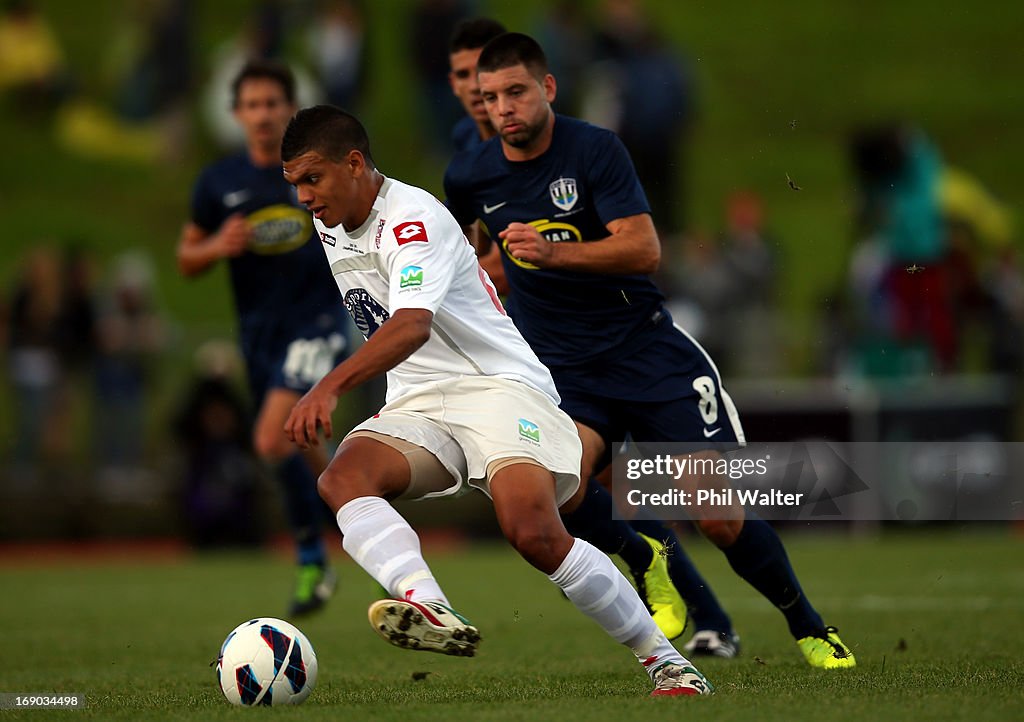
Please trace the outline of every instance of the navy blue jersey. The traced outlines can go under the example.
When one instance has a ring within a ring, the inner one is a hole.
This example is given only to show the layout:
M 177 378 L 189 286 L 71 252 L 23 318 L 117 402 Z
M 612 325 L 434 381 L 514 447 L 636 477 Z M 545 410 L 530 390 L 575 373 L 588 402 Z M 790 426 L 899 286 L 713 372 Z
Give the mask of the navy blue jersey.
M 303 334 L 302 327 L 317 326 L 326 329 L 345 329 L 344 309 L 319 240 L 313 232 L 310 214 L 298 205 L 294 190 L 284 179 L 280 165 L 261 167 L 254 166 L 246 153 L 226 158 L 206 168 L 197 180 L 193 193 L 191 210 L 193 222 L 208 233 L 215 233 L 227 218 L 236 213 L 242 213 L 253 227 L 253 239 L 244 254 L 229 259 L 231 283 L 239 321 L 243 350 L 268 344 L 279 345 Z
M 616 219 L 650 212 L 648 203 L 625 147 L 614 133 L 566 116 L 556 115 L 550 149 L 535 159 L 514 162 L 505 158 L 500 140 L 496 137 L 454 157 L 444 179 L 448 208 L 463 226 L 479 218 L 493 240 L 513 221 L 534 224 L 545 238 L 554 242 L 589 242 L 608 237 L 607 224 Z M 518 328 L 543 362 L 552 369 L 598 362 L 653 341 L 663 320 L 663 296 L 647 275 L 613 275 L 542 269 L 511 257 L 506 248 L 501 257 L 514 301 L 508 309 Z
M 468 150 L 484 142 L 480 136 L 479 129 L 476 123 L 470 116 L 466 115 L 461 118 L 453 127 L 451 134 L 451 142 L 456 151 L 460 152 Z

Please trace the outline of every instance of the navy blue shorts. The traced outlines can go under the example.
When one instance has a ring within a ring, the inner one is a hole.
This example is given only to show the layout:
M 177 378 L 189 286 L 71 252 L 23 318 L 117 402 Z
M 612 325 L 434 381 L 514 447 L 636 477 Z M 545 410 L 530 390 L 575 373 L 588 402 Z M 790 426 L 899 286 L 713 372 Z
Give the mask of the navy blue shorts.
M 636 442 L 669 442 L 708 443 L 708 448 L 717 448 L 719 444 L 743 444 L 745 439 L 739 417 L 733 402 L 723 388 L 717 369 L 706 352 L 693 338 L 669 322 L 660 331 L 654 340 L 626 356 L 606 362 L 598 366 L 551 369 L 561 400 L 561 408 L 575 420 L 593 429 L 602 436 L 608 450 L 628 436 Z
M 345 357 L 348 344 L 346 315 L 323 314 L 310 322 L 295 327 L 290 333 L 258 336 L 254 334 L 243 334 L 242 349 L 246 364 L 250 389 L 257 406 L 261 405 L 266 394 L 272 389 L 281 388 L 304 394 Z

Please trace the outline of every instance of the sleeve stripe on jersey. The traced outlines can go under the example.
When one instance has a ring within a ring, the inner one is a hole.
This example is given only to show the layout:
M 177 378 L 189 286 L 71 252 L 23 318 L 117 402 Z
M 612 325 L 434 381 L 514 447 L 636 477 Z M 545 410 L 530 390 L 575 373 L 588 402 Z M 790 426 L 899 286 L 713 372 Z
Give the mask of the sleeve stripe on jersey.
M 478 275 L 481 282 L 497 310 L 503 315 L 507 315 L 498 297 L 496 290 L 485 274 L 483 268 L 478 265 Z

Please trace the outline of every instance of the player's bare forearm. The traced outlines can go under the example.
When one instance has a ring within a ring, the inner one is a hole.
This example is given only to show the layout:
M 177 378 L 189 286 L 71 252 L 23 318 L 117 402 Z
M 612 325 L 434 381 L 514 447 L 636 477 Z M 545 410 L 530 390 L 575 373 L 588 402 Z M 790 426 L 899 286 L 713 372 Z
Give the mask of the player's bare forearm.
M 422 346 L 429 338 L 432 312 L 422 309 L 401 309 L 383 324 L 353 355 L 337 366 L 300 399 L 286 420 L 284 430 L 289 439 L 303 449 L 319 445 L 319 429 L 323 429 L 325 437 L 331 438 L 333 433 L 331 416 L 341 396 L 373 378 L 395 367 Z
M 427 309 L 400 309 L 383 324 L 360 348 L 325 377 L 321 383 L 327 383 L 339 396 L 390 370 L 409 357 L 429 339 L 433 314 Z
M 478 257 L 482 257 L 488 254 L 492 246 L 492 241 L 489 235 L 482 230 L 479 220 L 468 226 L 463 226 L 464 233 L 474 248 Z
M 540 267 L 601 274 L 648 274 L 656 271 L 660 262 L 660 243 L 649 214 L 641 214 L 611 221 L 607 226 L 610 235 L 605 238 L 584 243 L 553 243 L 544 239 L 534 227 L 527 224 L 513 223 L 498 235 L 507 242 L 507 250 L 513 257 Z
M 183 229 L 178 243 L 176 255 L 179 272 L 185 276 L 192 276 L 203 272 L 213 265 L 219 257 L 216 253 L 211 236 L 194 224 L 188 222 Z
M 180 236 L 176 254 L 179 271 L 185 276 L 193 276 L 204 272 L 222 258 L 240 255 L 247 246 L 251 232 L 243 217 L 237 214 L 228 219 L 216 233 L 210 233 L 192 222 L 186 223 Z

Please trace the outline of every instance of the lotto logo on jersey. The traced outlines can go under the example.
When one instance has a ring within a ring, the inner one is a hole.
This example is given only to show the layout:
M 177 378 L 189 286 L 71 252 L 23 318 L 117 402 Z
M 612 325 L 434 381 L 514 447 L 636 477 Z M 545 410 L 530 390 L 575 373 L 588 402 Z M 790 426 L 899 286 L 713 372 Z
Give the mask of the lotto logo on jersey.
M 528 420 L 520 418 L 518 421 L 518 429 L 520 438 L 534 444 L 540 444 L 540 430 L 538 425 Z
M 413 265 L 401 269 L 400 275 L 400 287 L 403 289 L 422 286 L 424 278 L 424 273 L 421 267 Z
M 399 245 L 403 245 L 410 242 L 428 242 L 428 238 L 426 233 L 424 223 L 414 221 L 400 224 L 393 229 L 396 239 Z

